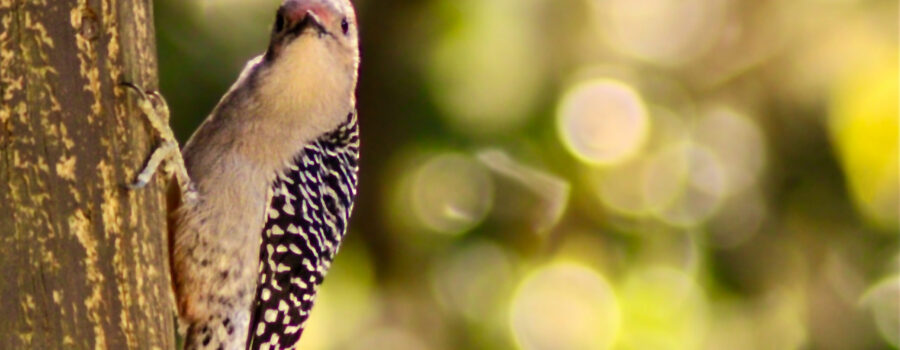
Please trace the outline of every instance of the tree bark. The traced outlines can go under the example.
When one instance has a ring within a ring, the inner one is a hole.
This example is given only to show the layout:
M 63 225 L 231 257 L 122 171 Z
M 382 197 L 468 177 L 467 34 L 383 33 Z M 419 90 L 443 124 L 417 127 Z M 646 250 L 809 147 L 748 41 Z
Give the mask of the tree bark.
M 145 189 L 130 192 L 122 185 L 133 180 L 156 141 L 152 130 L 135 106 L 135 95 L 117 85 L 126 80 L 147 88 L 158 86 L 151 0 L 0 0 L 0 191 L 0 311 L 0 349 L 107 348 L 174 349 L 173 307 L 170 290 L 163 181 L 158 177 Z

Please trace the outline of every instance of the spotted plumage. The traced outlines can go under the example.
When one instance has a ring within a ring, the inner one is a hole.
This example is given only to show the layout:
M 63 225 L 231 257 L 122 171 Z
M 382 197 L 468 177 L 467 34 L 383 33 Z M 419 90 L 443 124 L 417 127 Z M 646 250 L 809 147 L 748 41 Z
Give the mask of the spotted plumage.
M 317 288 L 325 276 L 345 234 L 356 194 L 359 144 L 358 125 L 354 112 L 340 127 L 307 145 L 271 186 L 271 201 L 267 210 L 260 248 L 259 280 L 249 330 L 248 349 L 289 349 L 299 340 L 315 298 Z

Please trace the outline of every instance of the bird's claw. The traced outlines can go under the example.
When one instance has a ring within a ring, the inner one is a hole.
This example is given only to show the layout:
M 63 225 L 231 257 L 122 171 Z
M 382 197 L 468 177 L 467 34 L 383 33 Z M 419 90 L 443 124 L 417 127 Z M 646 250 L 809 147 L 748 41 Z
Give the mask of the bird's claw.
M 132 89 L 139 95 L 138 106 L 146 116 L 151 125 L 158 134 L 162 142 L 153 152 L 146 164 L 134 182 L 126 185 L 127 189 L 134 190 L 145 187 L 162 162 L 167 164 L 163 167 L 169 175 L 174 172 L 180 188 L 183 198 L 188 199 L 196 198 L 196 194 L 187 172 L 178 144 L 173 132 L 168 124 L 169 116 L 169 109 L 163 97 L 157 91 L 147 91 L 130 82 L 123 82 L 119 85 Z

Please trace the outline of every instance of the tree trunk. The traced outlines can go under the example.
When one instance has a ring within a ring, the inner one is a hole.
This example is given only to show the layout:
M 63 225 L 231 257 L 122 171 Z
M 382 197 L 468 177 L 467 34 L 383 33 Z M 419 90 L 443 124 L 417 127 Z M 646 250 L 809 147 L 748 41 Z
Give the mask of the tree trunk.
M 135 106 L 135 94 L 117 86 L 122 80 L 155 89 L 157 77 L 151 0 L 0 0 L 0 191 L 0 328 L 0 349 L 107 348 L 174 349 L 173 305 L 170 292 L 164 192 L 159 176 L 146 189 L 131 192 L 121 186 L 134 178 L 155 143 L 155 135 Z

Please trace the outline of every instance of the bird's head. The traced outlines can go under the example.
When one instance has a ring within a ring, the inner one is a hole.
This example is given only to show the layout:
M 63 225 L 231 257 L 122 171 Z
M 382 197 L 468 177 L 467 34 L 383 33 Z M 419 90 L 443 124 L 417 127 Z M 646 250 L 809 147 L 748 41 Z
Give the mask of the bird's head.
M 342 120 L 355 105 L 355 91 L 359 65 L 359 53 L 358 32 L 355 12 L 350 0 L 285 0 L 277 11 L 268 48 L 261 61 L 266 68 L 265 89 L 272 89 L 270 96 L 278 96 L 285 101 L 293 101 L 276 107 L 328 116 L 337 115 Z
M 303 44 L 304 40 L 296 40 L 304 38 L 321 40 L 338 54 L 344 56 L 348 59 L 358 59 L 358 34 L 356 26 L 356 17 L 352 4 L 347 0 L 286 0 L 277 11 L 266 59 L 271 60 L 280 59 L 283 54 L 290 55 L 290 50 L 294 50 Z

